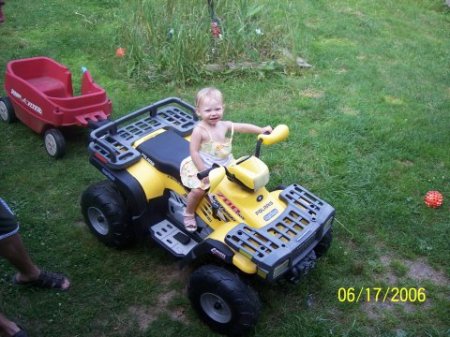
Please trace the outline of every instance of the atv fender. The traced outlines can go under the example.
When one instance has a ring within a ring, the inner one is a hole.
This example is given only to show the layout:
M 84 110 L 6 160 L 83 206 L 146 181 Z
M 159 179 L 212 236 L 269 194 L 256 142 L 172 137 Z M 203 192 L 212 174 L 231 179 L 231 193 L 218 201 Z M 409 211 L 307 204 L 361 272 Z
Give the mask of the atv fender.
M 162 196 L 164 192 L 163 175 L 145 160 L 142 159 L 133 165 L 127 168 L 127 170 L 139 183 L 142 187 L 146 196 L 147 200 L 154 199 Z
M 222 260 L 228 264 L 232 263 L 234 252 L 226 245 L 222 242 L 212 239 L 208 238 L 202 242 L 197 245 L 196 247 L 192 249 L 188 255 L 184 259 L 183 264 L 188 264 L 192 261 L 196 260 L 201 257 L 209 256 L 211 255 Z
M 125 170 L 111 170 L 107 169 L 99 159 L 94 156 L 90 156 L 90 162 L 96 167 L 112 182 L 117 186 L 120 191 L 127 202 L 127 204 L 130 208 L 130 215 L 134 217 L 140 215 L 147 207 L 147 201 L 142 187 L 136 179 Z
M 255 274 L 257 271 L 257 265 L 250 260 L 250 259 L 246 257 L 242 254 L 237 252 L 233 257 L 233 263 L 236 267 L 242 271 L 247 274 Z
M 251 261 L 243 255 L 239 253 L 236 253 L 232 250 L 225 244 L 223 242 L 208 238 L 199 244 L 193 249 L 190 252 L 184 259 L 182 262 L 182 266 L 187 265 L 191 262 L 200 258 L 213 256 L 213 257 L 223 261 L 227 264 L 234 265 L 243 272 L 247 274 L 255 274 L 257 271 L 257 266 Z
M 143 187 L 142 182 L 127 170 L 111 170 L 104 166 L 102 162 L 95 156 L 90 156 L 90 162 L 100 170 L 118 189 L 126 202 L 131 220 L 135 226 L 136 235 L 141 236 L 147 228 L 149 223 L 153 223 L 154 219 L 152 209 L 148 207 L 148 199 L 147 194 Z M 160 181 L 158 177 L 153 176 L 155 186 L 159 186 Z M 154 197 L 153 201 L 157 202 L 158 197 Z M 147 176 L 140 174 L 142 178 Z M 158 204 L 153 203 L 156 208 Z M 154 193 L 154 195 L 158 195 L 160 193 Z
M 178 181 L 170 176 L 160 172 L 150 163 L 146 159 L 142 159 L 126 169 L 139 183 L 142 187 L 146 196 L 147 200 L 155 199 L 160 197 L 164 195 L 165 190 L 172 190 L 180 195 L 184 195 L 186 192 L 179 183 Z
M 249 258 L 245 256 L 238 252 L 235 252 L 228 247 L 225 243 L 225 239 L 229 232 L 239 224 L 238 222 L 228 222 L 223 224 L 217 228 L 209 235 L 208 240 L 212 240 L 218 242 L 222 244 L 233 252 L 231 263 L 237 267 L 240 270 L 247 274 L 255 274 L 257 271 L 257 265 Z

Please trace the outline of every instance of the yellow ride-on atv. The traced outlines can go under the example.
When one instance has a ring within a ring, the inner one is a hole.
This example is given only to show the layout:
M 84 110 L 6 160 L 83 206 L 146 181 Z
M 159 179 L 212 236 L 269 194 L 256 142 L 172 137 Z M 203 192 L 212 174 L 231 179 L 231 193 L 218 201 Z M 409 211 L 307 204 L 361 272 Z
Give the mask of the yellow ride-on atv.
M 197 231 L 191 234 L 184 229 L 183 216 L 188 190 L 182 184 L 180 178 L 180 164 L 189 154 L 189 139 L 197 118 L 191 105 L 176 98 L 168 98 L 129 114 L 115 121 L 110 121 L 92 132 L 89 148 L 90 162 L 109 179 L 91 186 L 82 194 L 81 207 L 86 223 L 97 238 L 107 245 L 117 247 L 129 246 L 144 231 L 171 254 L 199 267 L 190 276 L 188 295 L 193 306 L 201 318 L 214 330 L 231 335 L 244 334 L 253 328 L 257 321 L 261 307 L 257 293 L 244 281 L 249 275 L 269 281 L 284 279 L 296 282 L 315 265 L 316 258 L 324 254 L 331 244 L 334 208 L 298 184 L 278 188 L 270 192 L 265 187 L 269 180 L 269 169 L 259 158 L 260 144 L 271 145 L 285 139 L 289 133 L 286 125 L 277 126 L 271 134 L 258 136 L 255 154 L 240 158 L 227 167 L 214 167 L 199 175 L 209 175 L 210 189 L 196 210 Z

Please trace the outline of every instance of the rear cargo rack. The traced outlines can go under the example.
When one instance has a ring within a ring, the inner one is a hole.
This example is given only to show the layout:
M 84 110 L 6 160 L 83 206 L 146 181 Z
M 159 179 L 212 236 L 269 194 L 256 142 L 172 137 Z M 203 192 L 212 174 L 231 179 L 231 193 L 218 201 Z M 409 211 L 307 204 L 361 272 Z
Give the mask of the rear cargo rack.
M 90 154 L 96 157 L 100 160 L 108 167 L 115 170 L 123 169 L 137 162 L 141 157 L 140 152 L 134 148 L 134 143 L 149 134 L 161 129 L 170 129 L 178 133 L 184 137 L 189 135 L 192 131 L 197 119 L 195 112 L 195 108 L 191 105 L 175 97 L 171 97 L 157 102 L 151 105 L 147 106 L 116 120 L 105 124 L 91 132 L 91 141 L 88 148 Z

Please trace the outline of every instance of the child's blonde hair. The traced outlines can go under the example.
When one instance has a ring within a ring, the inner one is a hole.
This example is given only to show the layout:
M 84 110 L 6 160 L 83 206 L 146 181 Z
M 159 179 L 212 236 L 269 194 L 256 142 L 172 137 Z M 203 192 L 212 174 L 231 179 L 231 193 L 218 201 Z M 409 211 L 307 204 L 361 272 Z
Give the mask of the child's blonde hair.
M 205 99 L 206 98 L 210 98 L 218 100 L 223 103 L 223 95 L 221 91 L 214 87 L 207 87 L 198 91 L 197 95 L 196 96 L 196 107 L 199 107 Z

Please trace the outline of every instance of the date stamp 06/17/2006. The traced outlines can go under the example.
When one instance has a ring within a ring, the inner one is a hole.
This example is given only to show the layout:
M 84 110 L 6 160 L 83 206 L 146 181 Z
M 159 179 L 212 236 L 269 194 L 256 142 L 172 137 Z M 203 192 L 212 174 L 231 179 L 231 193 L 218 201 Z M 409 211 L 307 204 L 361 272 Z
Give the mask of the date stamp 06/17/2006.
M 407 287 L 340 287 L 337 292 L 337 298 L 339 302 L 344 303 L 374 302 L 387 303 L 423 303 L 427 300 L 427 296 L 425 288 Z

